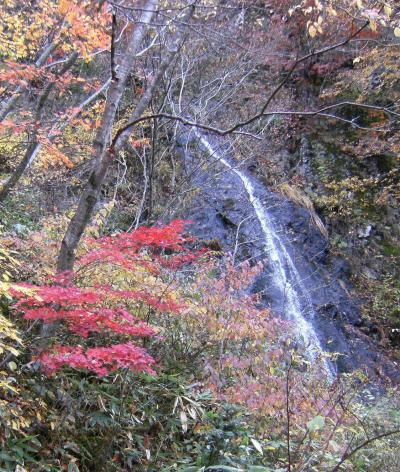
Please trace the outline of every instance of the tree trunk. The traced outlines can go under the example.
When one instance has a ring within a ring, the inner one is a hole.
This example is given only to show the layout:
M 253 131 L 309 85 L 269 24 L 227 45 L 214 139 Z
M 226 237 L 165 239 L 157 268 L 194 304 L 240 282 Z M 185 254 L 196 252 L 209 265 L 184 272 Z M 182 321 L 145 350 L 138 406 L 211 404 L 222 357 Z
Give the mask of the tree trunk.
M 153 125 L 152 132 L 152 136 L 150 161 L 149 180 L 148 204 L 148 213 L 147 218 L 149 222 L 152 218 L 153 212 L 154 185 L 153 187 L 154 180 L 154 170 L 155 158 L 157 142 L 157 130 L 158 132 L 157 123 L 157 119 L 155 119 Z
M 77 209 L 69 224 L 62 243 L 58 259 L 58 272 L 72 271 L 75 260 L 76 250 L 82 235 L 93 213 L 94 208 L 97 202 L 101 188 L 108 170 L 115 157 L 127 142 L 131 132 L 130 128 L 124 127 L 122 131 L 116 135 L 111 146 L 105 149 L 105 140 L 99 140 L 95 144 L 95 153 L 96 161 L 93 170 L 79 201 Z M 166 53 L 158 69 L 149 86 L 141 98 L 135 110 L 130 118 L 130 123 L 143 115 L 148 106 L 158 85 L 172 61 L 182 42 L 183 29 L 177 35 L 172 49 Z M 192 16 L 195 6 L 191 6 L 183 22 L 187 21 Z M 106 136 L 110 134 L 112 123 L 110 123 L 110 128 Z

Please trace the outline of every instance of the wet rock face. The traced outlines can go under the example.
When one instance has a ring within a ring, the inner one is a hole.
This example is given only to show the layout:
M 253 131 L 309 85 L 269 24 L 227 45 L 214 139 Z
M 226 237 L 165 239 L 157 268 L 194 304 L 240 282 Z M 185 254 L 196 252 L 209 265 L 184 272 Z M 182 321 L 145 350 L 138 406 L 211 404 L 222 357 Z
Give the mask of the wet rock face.
M 327 304 L 319 305 L 317 308 L 317 312 L 322 316 L 320 317 L 324 317 L 329 320 L 340 320 L 341 318 L 341 313 L 340 313 L 338 308 L 335 304 L 331 303 L 325 303 Z
M 348 263 L 338 258 L 329 258 L 328 242 L 311 224 L 308 212 L 295 206 L 281 197 L 271 192 L 256 179 L 251 178 L 257 197 L 273 222 L 275 228 L 298 272 L 312 308 L 307 308 L 308 301 L 300 299 L 304 316 L 313 325 L 323 350 L 340 353 L 337 369 L 343 371 L 367 367 L 373 372 L 376 359 L 384 366 L 385 362 L 369 338 L 357 336 L 355 327 L 360 326 L 361 322 L 358 303 L 350 296 L 351 285 L 348 279 L 350 270 Z M 236 260 L 268 261 L 269 255 L 266 251 L 265 241 L 259 221 L 241 180 L 234 172 L 226 169 L 222 164 L 214 162 L 209 168 L 199 170 L 193 174 L 193 183 L 200 189 L 187 209 L 185 217 L 193 221 L 191 232 L 201 239 L 216 242 L 224 250 L 235 254 Z M 274 312 L 284 316 L 282 297 L 274 285 L 273 272 L 267 265 L 266 270 L 254 284 L 253 291 L 263 293 L 264 305 L 271 308 Z M 187 152 L 182 154 L 189 172 L 195 167 L 196 155 Z M 393 375 L 392 369 L 388 363 L 387 372 Z M 221 143 L 213 142 L 214 146 L 221 149 Z M 229 160 L 229 151 L 225 155 Z
M 335 257 L 330 259 L 330 269 L 332 273 L 332 276 L 336 278 L 337 279 L 346 280 L 350 277 L 351 271 L 350 264 L 345 260 L 338 257 Z M 348 288 L 351 288 L 350 284 Z

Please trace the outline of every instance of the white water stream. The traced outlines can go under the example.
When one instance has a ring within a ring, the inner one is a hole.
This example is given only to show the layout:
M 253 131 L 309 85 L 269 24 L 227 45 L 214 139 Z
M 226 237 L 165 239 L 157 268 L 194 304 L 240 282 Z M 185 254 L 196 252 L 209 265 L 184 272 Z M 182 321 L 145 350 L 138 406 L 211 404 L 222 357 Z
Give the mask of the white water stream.
M 315 359 L 323 351 L 313 326 L 303 315 L 300 300 L 300 296 L 305 302 L 306 308 L 311 318 L 315 315 L 308 292 L 303 284 L 299 273 L 293 261 L 268 214 L 256 194 L 255 189 L 249 177 L 229 163 L 209 142 L 201 133 L 196 130 L 195 134 L 209 154 L 228 168 L 240 178 L 247 193 L 263 232 L 265 249 L 268 256 L 269 265 L 271 269 L 275 286 L 284 297 L 284 312 L 287 318 L 294 323 L 299 339 L 304 345 L 311 361 Z M 325 370 L 329 378 L 333 379 L 335 375 L 334 369 L 328 360 L 324 359 Z

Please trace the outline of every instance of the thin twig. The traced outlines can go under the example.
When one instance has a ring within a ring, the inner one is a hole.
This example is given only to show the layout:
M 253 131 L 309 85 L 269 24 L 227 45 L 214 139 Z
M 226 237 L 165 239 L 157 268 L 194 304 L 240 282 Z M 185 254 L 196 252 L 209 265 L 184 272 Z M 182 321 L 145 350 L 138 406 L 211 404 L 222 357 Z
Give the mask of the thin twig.
M 338 463 L 331 471 L 331 472 L 335 472 L 339 471 L 341 465 L 347 460 L 351 457 L 357 452 L 365 447 L 369 444 L 385 437 L 391 436 L 400 433 L 400 429 L 396 429 L 396 430 L 389 431 L 378 435 L 368 439 L 358 446 L 349 452 L 346 452 Z

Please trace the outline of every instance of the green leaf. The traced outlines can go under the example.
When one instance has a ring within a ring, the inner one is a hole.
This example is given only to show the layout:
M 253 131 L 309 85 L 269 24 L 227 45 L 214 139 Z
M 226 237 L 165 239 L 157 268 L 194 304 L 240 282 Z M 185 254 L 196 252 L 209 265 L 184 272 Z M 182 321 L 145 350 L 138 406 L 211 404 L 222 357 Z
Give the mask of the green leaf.
M 179 472 L 204 472 L 205 470 L 205 468 L 203 467 L 191 466 L 180 469 L 179 468 Z
M 314 432 L 317 430 L 323 429 L 325 425 L 325 418 L 321 416 L 317 416 L 315 417 L 307 423 L 307 427 L 310 432 Z
M 16 363 L 13 361 L 8 362 L 8 368 L 12 371 L 16 371 L 18 367 Z
M 9 453 L 3 452 L 1 450 L 0 455 L 0 459 L 7 461 L 14 461 L 14 458 L 8 454 Z
M 243 469 L 240 469 L 233 467 L 222 465 L 214 465 L 209 467 L 205 470 L 214 470 L 216 469 L 229 472 L 243 472 Z
M 274 472 L 272 468 L 261 466 L 249 466 L 248 471 L 249 472 Z

